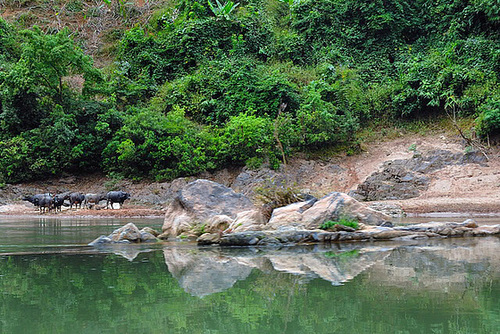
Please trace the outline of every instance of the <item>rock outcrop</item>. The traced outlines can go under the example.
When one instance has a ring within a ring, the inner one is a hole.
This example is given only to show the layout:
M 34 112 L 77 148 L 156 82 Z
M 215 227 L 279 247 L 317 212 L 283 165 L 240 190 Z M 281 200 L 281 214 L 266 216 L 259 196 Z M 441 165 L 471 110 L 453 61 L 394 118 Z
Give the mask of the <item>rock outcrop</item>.
M 177 196 L 167 209 L 163 226 L 163 233 L 160 238 L 165 239 L 182 235 L 190 237 L 197 237 L 205 233 L 211 234 L 200 239 L 200 243 L 212 243 L 219 236 L 231 233 L 250 231 L 289 229 L 300 229 L 311 230 L 318 229 L 321 224 L 330 220 L 334 221 L 344 217 L 369 225 L 380 225 L 391 220 L 390 216 L 369 208 L 346 194 L 334 192 L 318 200 L 314 198 L 307 201 L 294 203 L 274 210 L 269 221 L 265 220 L 263 213 L 245 196 L 235 192 L 231 189 L 220 184 L 206 180 L 196 180 L 180 190 Z
M 483 236 L 500 234 L 500 225 L 488 226 L 478 226 L 473 220 L 460 223 L 433 223 L 393 227 L 390 216 L 371 208 L 343 193 L 333 192 L 318 200 L 314 198 L 310 200 L 291 204 L 274 210 L 269 221 L 265 222 L 262 214 L 248 198 L 222 185 L 206 180 L 198 180 L 187 185 L 178 195 L 167 211 L 163 228 L 163 234 L 159 236 L 162 240 L 171 237 L 184 236 L 197 237 L 200 245 L 217 244 L 223 246 L 268 246 L 284 244 L 321 243 L 337 242 L 385 240 L 409 240 L 438 237 Z M 320 229 L 322 224 L 329 221 L 338 222 L 343 219 L 356 220 L 361 227 L 356 230 L 337 225 L 335 229 L 327 231 Z
M 394 240 L 405 241 L 422 239 L 456 237 L 476 237 L 483 236 L 500 235 L 500 225 L 488 225 L 478 226 L 473 220 L 467 220 L 462 223 L 449 222 L 447 223 L 433 222 L 413 225 L 392 227 L 372 226 L 363 225 L 362 228 L 353 232 L 343 231 L 331 232 L 320 230 L 307 230 L 287 229 L 259 231 L 250 231 L 233 233 L 225 235 L 213 242 L 222 246 L 263 246 L 287 244 L 297 244 L 320 243 L 361 241 L 371 241 Z M 203 244 L 210 243 L 205 237 Z
M 369 225 L 380 225 L 392 219 L 391 217 L 381 212 L 372 209 L 343 193 L 333 192 L 320 199 L 303 202 L 294 203 L 284 207 L 275 209 L 272 214 L 271 218 L 266 225 L 266 230 L 276 230 L 285 227 L 291 227 L 309 230 L 318 229 L 321 224 L 327 221 L 337 221 L 342 218 L 353 219 L 361 223 Z
M 410 159 L 403 159 L 388 161 L 384 163 L 381 170 L 372 174 L 362 183 L 356 189 L 348 194 L 359 200 L 367 201 L 390 200 L 400 200 L 418 197 L 421 191 L 427 190 L 431 180 L 429 174 L 444 167 L 454 165 L 463 165 L 469 163 L 485 164 L 486 159 L 480 152 L 456 153 L 444 150 L 433 150 L 424 155 L 417 153 Z
M 235 192 L 231 189 L 215 182 L 201 179 L 190 183 L 185 187 L 179 191 L 173 202 L 168 207 L 165 216 L 161 238 L 166 238 L 173 236 L 196 234 L 195 230 L 206 232 L 221 232 L 233 224 L 233 228 L 241 224 L 246 226 L 264 224 L 264 219 L 257 207 L 245 196 Z M 248 222 L 248 216 L 252 217 L 251 223 Z

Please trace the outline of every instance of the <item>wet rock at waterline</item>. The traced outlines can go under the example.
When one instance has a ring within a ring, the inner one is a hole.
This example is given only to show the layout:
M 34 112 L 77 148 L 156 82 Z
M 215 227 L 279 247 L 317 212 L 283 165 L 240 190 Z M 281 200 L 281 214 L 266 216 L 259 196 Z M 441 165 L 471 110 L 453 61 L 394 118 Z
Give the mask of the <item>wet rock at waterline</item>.
M 264 223 L 264 219 L 258 208 L 243 194 L 237 193 L 230 188 L 215 182 L 200 179 L 190 183 L 185 187 L 179 191 L 173 202 L 168 207 L 165 216 L 162 238 L 166 238 L 183 234 L 195 234 L 201 230 L 205 232 L 220 232 L 228 228 L 230 224 L 235 223 L 239 226 L 257 225 Z M 239 218 L 241 222 L 236 222 Z M 247 222 L 251 218 L 251 223 Z
M 102 235 L 87 245 L 92 246 L 97 246 L 107 244 L 119 244 L 140 243 L 155 242 L 159 240 L 155 237 L 160 234 L 151 228 L 146 227 L 140 230 L 132 223 L 128 223 L 120 228 L 115 230 L 107 236 Z
M 398 240 L 402 241 L 435 238 L 460 237 L 474 237 L 483 236 L 500 235 L 500 224 L 496 225 L 487 225 L 479 226 L 473 221 L 467 220 L 462 223 L 448 222 L 446 223 L 434 222 L 413 225 L 392 227 L 372 226 L 362 225 L 362 229 L 353 232 L 345 231 L 340 231 L 332 232 L 320 230 L 298 230 L 293 228 L 270 231 L 250 231 L 234 233 L 220 236 L 220 238 L 214 238 L 212 243 L 224 246 L 266 246 L 270 244 L 297 244 L 318 243 L 364 241 L 393 240 Z M 202 235 L 200 238 L 203 244 L 210 244 L 210 239 L 206 236 Z

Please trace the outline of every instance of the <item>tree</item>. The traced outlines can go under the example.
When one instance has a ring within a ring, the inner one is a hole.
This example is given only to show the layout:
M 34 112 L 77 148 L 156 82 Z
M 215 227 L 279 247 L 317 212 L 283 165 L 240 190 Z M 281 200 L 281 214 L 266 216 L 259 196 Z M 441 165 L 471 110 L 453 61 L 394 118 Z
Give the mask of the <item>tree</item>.
M 1 126 L 3 130 L 15 135 L 23 131 L 32 129 L 40 125 L 42 120 L 50 115 L 51 111 L 58 105 L 68 108 L 72 91 L 64 81 L 71 76 L 81 76 L 85 80 L 82 89 L 83 94 L 92 92 L 91 86 L 101 80 L 100 72 L 93 66 L 92 59 L 84 54 L 71 38 L 69 30 L 64 29 L 53 35 L 44 33 L 39 27 L 35 26 L 32 30 L 25 30 L 20 32 L 22 42 L 20 55 L 18 59 L 10 64 L 0 76 L 0 102 L 1 108 L 0 112 Z

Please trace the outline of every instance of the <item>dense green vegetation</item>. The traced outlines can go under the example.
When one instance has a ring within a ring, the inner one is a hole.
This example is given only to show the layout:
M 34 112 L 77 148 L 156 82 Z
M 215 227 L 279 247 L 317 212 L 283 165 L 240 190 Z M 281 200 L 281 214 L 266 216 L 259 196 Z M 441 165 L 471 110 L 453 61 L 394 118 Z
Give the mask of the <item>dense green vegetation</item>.
M 118 42 L 115 62 L 109 68 L 97 69 L 73 39 L 70 31 L 44 32 L 37 27 L 23 30 L 0 19 L 0 182 L 15 182 L 46 177 L 63 172 L 83 172 L 100 170 L 113 175 L 164 180 L 214 169 L 230 164 L 247 164 L 255 168 L 265 162 L 275 169 L 293 152 L 342 147 L 352 154 L 358 130 L 374 124 L 454 113 L 476 119 L 474 132 L 483 137 L 500 133 L 500 5 L 497 1 L 475 0 L 285 0 L 245 0 L 238 3 L 173 0 L 152 16 L 147 25 L 125 31 Z

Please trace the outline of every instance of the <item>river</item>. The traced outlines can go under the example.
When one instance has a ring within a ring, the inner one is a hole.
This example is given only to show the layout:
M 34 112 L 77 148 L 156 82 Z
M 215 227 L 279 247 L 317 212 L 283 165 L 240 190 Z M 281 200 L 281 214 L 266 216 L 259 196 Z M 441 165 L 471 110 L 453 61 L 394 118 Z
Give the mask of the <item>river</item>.
M 496 237 L 395 242 L 359 243 L 301 246 L 276 248 L 236 248 L 200 247 L 188 242 L 176 242 L 142 245 L 127 245 L 97 249 L 86 245 L 101 234 L 107 234 L 128 222 L 160 229 L 163 221 L 152 219 L 84 219 L 22 218 L 2 217 L 0 221 L 0 333 L 282 333 L 500 333 L 500 238 Z

